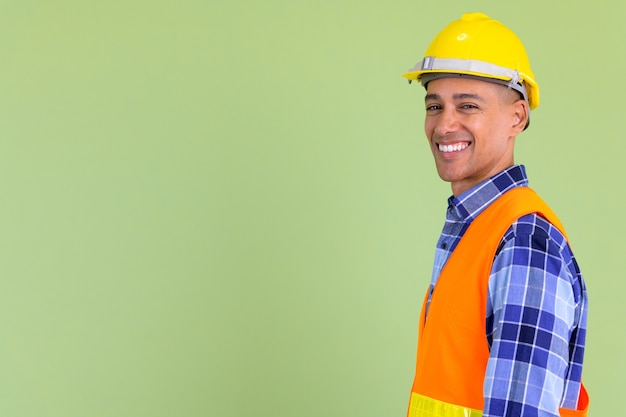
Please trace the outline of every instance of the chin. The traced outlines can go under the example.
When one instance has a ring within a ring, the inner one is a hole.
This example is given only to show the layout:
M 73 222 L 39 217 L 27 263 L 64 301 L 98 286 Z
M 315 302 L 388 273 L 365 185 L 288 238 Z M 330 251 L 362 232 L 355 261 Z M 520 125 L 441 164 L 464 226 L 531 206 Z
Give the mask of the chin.
M 446 182 L 453 182 L 457 181 L 462 177 L 459 173 L 455 172 L 450 172 L 450 170 L 444 170 L 438 169 L 438 174 L 441 180 L 445 181 Z

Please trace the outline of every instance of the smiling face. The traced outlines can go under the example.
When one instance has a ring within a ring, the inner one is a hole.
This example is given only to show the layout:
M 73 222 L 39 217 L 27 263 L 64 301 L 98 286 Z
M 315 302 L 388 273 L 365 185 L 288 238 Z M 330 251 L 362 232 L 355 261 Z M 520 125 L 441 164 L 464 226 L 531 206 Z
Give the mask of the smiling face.
M 436 79 L 428 83 L 425 101 L 426 107 L 425 132 L 430 144 L 439 176 L 444 180 L 451 183 L 453 194 L 456 196 L 512 165 L 514 161 L 513 154 L 515 137 L 522 132 L 528 118 L 528 105 L 515 92 L 502 85 L 474 79 L 455 77 Z

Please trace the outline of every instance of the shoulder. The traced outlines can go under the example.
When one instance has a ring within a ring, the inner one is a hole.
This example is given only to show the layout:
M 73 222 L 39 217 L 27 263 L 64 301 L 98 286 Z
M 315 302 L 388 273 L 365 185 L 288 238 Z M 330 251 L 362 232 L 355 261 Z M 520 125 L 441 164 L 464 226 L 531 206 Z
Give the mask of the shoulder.
M 569 249 L 567 240 L 561 231 L 543 217 L 536 213 L 532 213 L 518 218 L 509 228 L 505 233 L 500 244 L 498 252 L 506 245 L 514 242 L 516 246 L 521 245 L 540 250 L 561 252 Z
M 536 268 L 541 270 L 545 273 L 566 277 L 571 280 L 581 279 L 581 272 L 573 252 L 566 238 L 560 230 L 540 215 L 533 213 L 518 218 L 506 231 L 494 256 L 494 272 L 512 266 L 527 268 Z

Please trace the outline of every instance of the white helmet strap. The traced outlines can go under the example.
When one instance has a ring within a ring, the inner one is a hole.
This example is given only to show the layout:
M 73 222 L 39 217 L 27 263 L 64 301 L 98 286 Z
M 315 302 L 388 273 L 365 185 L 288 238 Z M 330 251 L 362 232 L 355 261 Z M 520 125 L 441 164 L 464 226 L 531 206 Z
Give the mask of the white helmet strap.
M 517 91 L 528 101 L 528 96 L 525 84 L 517 71 L 486 62 L 475 60 L 468 60 L 452 58 L 444 58 L 426 57 L 416 64 L 410 71 L 438 71 L 434 72 L 421 73 L 420 80 L 423 86 L 433 79 L 446 77 L 457 76 L 475 77 L 479 79 L 504 85 Z M 476 74 L 485 74 L 483 76 L 463 74 L 469 72 Z M 504 80 L 491 77 L 501 77 L 506 79 Z

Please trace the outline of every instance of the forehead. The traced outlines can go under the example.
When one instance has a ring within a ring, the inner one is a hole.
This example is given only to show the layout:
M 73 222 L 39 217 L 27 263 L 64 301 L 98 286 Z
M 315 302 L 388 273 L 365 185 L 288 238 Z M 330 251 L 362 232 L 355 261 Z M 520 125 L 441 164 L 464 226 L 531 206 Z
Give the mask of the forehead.
M 474 79 L 457 77 L 436 79 L 429 82 L 426 87 L 427 94 L 426 99 L 436 97 L 442 99 L 464 97 L 468 95 L 476 96 L 485 100 L 496 99 L 501 89 L 506 89 L 506 87 L 490 82 Z

